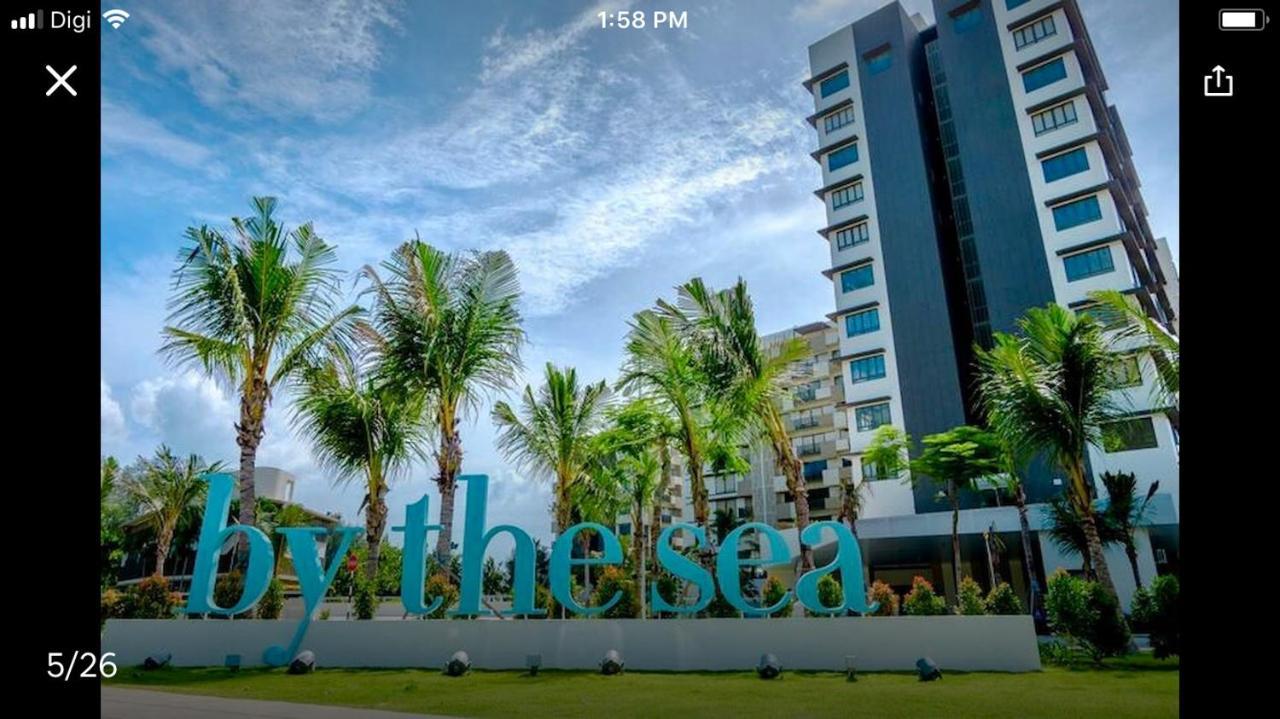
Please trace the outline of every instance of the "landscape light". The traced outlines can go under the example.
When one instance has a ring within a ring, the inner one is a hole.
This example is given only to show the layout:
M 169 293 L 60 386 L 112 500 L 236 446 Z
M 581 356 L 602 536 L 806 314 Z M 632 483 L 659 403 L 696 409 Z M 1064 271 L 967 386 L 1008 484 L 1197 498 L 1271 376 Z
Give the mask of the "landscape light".
M 917 660 L 916 665 L 919 675 L 920 681 L 930 681 L 942 678 L 942 674 L 938 666 L 932 659 L 925 657 Z
M 462 676 L 468 673 L 471 667 L 471 661 L 468 655 L 465 651 L 460 650 L 454 653 L 446 665 L 444 671 L 445 674 L 452 677 Z
M 759 676 L 763 679 L 772 679 L 778 677 L 782 672 L 782 664 L 776 656 L 767 652 L 761 656 L 756 669 Z
M 147 670 L 153 670 L 158 669 L 166 665 L 170 662 L 172 655 L 169 653 L 159 653 L 148 656 L 144 661 L 143 668 Z
M 624 666 L 624 662 L 619 652 L 614 649 L 609 649 L 601 662 L 601 673 L 605 675 L 612 675 L 622 673 Z
M 224 666 L 233 671 L 238 671 L 241 665 L 241 655 L 237 654 L 229 654 L 225 656 L 224 662 Z
M 290 664 L 288 670 L 288 674 L 305 674 L 314 671 L 315 667 L 315 656 L 313 652 L 309 650 L 303 650 L 296 655 Z
M 855 663 L 856 655 L 845 655 L 846 673 L 846 677 L 847 681 L 852 682 L 857 681 Z
M 537 676 L 542 660 L 542 654 L 528 654 L 526 656 L 525 663 L 530 675 L 533 676 Z

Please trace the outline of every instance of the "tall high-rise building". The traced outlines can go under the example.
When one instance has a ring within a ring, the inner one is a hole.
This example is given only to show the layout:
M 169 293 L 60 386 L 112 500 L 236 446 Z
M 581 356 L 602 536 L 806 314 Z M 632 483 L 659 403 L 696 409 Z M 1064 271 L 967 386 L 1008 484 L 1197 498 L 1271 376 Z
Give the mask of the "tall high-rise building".
M 877 427 L 891 423 L 917 439 L 978 419 L 973 395 L 973 345 L 988 345 L 994 332 L 1011 332 L 1027 309 L 1053 303 L 1087 313 L 1091 290 L 1116 289 L 1176 332 L 1177 281 L 1167 246 L 1152 234 L 1120 114 L 1106 99 L 1107 83 L 1075 0 L 933 0 L 934 26 L 893 2 L 809 46 L 813 113 L 807 118 L 818 134 L 814 156 L 823 176 L 816 194 L 826 205 L 827 223 L 818 233 L 830 244 L 830 266 L 822 272 L 833 281 L 840 364 L 853 470 L 867 486 L 859 526 L 873 573 L 904 587 L 913 572 L 926 572 L 950 588 L 949 507 L 937 498 L 938 486 L 875 477 L 858 461 Z M 1178 475 L 1176 430 L 1165 407 L 1152 407 L 1155 366 L 1138 350 L 1122 370 L 1131 384 L 1118 399 L 1133 411 L 1107 433 L 1112 442 L 1088 456 L 1092 472 L 1129 471 L 1136 473 L 1141 495 L 1160 482 L 1150 504 L 1153 525 L 1142 537 L 1146 578 L 1176 564 Z M 988 575 L 983 532 L 1012 533 L 1003 579 L 1020 573 L 1015 520 L 996 493 L 979 492 L 964 499 L 965 573 Z M 1042 461 L 1027 471 L 1029 501 L 1039 504 L 1062 490 L 1063 479 Z M 1117 553 L 1112 572 L 1123 599 L 1134 589 L 1123 553 Z M 1036 546 L 1043 567 L 1074 565 L 1043 539 Z

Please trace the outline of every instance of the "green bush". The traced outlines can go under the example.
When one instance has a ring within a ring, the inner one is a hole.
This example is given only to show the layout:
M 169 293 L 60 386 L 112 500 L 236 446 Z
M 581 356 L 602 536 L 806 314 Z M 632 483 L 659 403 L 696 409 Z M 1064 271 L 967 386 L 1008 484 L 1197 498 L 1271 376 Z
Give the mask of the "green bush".
M 266 591 L 256 607 L 256 616 L 261 619 L 278 619 L 282 612 L 285 600 L 283 586 L 278 578 L 273 577 L 268 584 Z
M 231 607 L 240 601 L 244 588 L 243 574 L 238 570 L 234 570 L 218 577 L 215 583 L 214 594 L 215 604 L 220 607 Z M 235 618 L 248 618 L 253 616 L 253 609 L 235 615 Z
M 981 588 L 972 577 L 966 576 L 961 579 L 959 587 L 957 613 L 963 615 L 985 615 L 987 611 Z
M 1153 581 L 1150 592 L 1150 606 L 1144 619 L 1150 635 L 1151 644 L 1156 658 L 1161 659 L 1180 654 L 1180 629 L 1179 612 L 1180 586 L 1177 578 L 1171 575 L 1159 576 Z
M 763 586 L 764 606 L 771 606 L 780 601 L 786 596 L 788 591 L 786 587 L 780 580 L 775 577 L 769 577 Z M 793 606 L 794 602 L 789 602 L 770 616 L 776 617 L 790 617 L 793 613 Z
M 357 575 L 353 601 L 353 612 L 358 620 L 371 620 L 376 614 L 378 603 L 377 588 L 376 583 L 370 581 L 363 576 Z
M 130 587 L 125 596 L 123 616 L 135 619 L 169 619 L 174 617 L 180 602 L 179 594 L 170 591 L 167 579 L 152 575 Z
M 1041 660 L 1043 664 L 1066 665 L 1072 663 L 1073 653 L 1070 646 L 1066 643 L 1058 639 L 1051 639 L 1047 641 L 1038 643 L 1038 648 Z
M 888 584 L 876 579 L 868 590 L 868 603 L 876 603 L 880 604 L 870 616 L 895 616 L 899 614 L 900 608 L 900 599 L 896 592 Z
M 1017 615 L 1025 613 L 1021 601 L 1011 586 L 1005 582 L 1000 582 L 991 590 L 985 601 L 987 613 L 994 615 Z
M 426 601 L 431 602 L 436 597 L 441 597 L 442 601 L 437 609 L 427 615 L 430 619 L 442 619 L 447 617 L 447 612 L 456 605 L 460 595 L 459 591 L 444 573 L 431 574 L 426 583 L 425 592 Z
M 945 599 L 935 593 L 932 584 L 920 576 L 915 576 L 913 580 L 911 591 L 905 597 L 902 604 L 903 613 L 912 616 L 929 616 L 942 615 L 948 613 Z
M 1051 627 L 1071 644 L 1088 654 L 1095 663 L 1100 663 L 1104 657 L 1122 655 L 1128 651 L 1129 633 L 1120 614 L 1118 602 L 1100 584 L 1073 577 L 1060 569 L 1049 580 L 1045 604 Z
M 639 607 L 636 583 L 625 571 L 622 567 L 614 566 L 607 566 L 602 573 L 594 587 L 592 601 L 595 606 L 601 606 L 612 598 L 615 593 L 621 592 L 621 596 L 616 604 L 600 615 L 606 618 L 633 618 L 637 616 Z
M 1149 590 L 1144 587 L 1138 587 L 1135 591 L 1131 600 L 1129 618 L 1131 629 L 1136 632 L 1147 634 L 1150 630 L 1150 623 L 1156 612 L 1156 608 L 1154 598 Z
M 819 603 L 824 607 L 838 607 L 843 605 L 843 590 L 841 584 L 827 573 L 820 578 L 817 587 Z M 810 614 L 816 616 L 840 616 L 846 613 L 842 610 L 832 613 L 827 613 L 816 610 Z
M 704 611 L 707 617 L 718 618 L 735 618 L 740 616 L 740 612 L 724 598 L 722 594 L 717 591 L 711 602 Z
M 108 619 L 115 618 L 121 618 L 125 609 L 125 595 L 121 592 L 112 588 L 108 588 L 101 594 L 100 601 L 100 631 L 105 629 L 105 625 Z

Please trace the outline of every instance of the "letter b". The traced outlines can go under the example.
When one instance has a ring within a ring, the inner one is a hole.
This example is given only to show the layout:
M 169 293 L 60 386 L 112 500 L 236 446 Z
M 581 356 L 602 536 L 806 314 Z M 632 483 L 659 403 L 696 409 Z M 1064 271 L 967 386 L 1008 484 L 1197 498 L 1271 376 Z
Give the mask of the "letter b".
M 274 552 L 268 537 L 256 527 L 240 525 L 226 526 L 235 480 L 230 474 L 210 474 L 205 479 L 209 485 L 205 510 L 200 531 L 197 554 L 192 572 L 192 582 L 185 613 L 210 613 L 232 615 L 242 613 L 254 606 L 265 592 L 271 577 L 271 569 L 274 563 Z M 244 579 L 243 594 L 234 606 L 225 608 L 216 605 L 213 594 L 222 546 L 238 533 L 243 533 L 248 539 L 248 564 Z

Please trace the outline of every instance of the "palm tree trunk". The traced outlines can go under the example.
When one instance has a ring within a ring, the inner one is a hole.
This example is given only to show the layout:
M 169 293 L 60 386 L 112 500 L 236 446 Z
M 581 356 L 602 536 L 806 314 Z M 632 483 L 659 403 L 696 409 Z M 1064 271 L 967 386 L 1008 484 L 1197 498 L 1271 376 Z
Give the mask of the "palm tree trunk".
M 640 618 L 645 619 L 647 615 L 647 597 L 646 593 L 647 589 L 647 531 L 643 529 L 643 518 L 639 523 L 641 527 L 641 531 L 637 534 L 638 543 L 641 547 L 639 555 L 638 570 L 639 575 L 638 580 L 640 607 Z
M 1135 587 L 1140 588 L 1143 586 L 1139 567 L 1138 556 L 1135 544 L 1131 536 L 1125 541 L 1125 550 L 1130 563 L 1135 583 Z
M 1024 557 L 1025 570 L 1028 576 L 1029 586 L 1029 602 L 1030 610 L 1033 616 L 1039 607 L 1040 594 L 1038 578 L 1031 542 L 1029 523 L 1027 512 L 1025 491 L 1019 482 L 1016 492 L 1015 499 L 1019 515 L 1021 540 Z
M 164 578 L 164 568 L 170 549 L 175 528 L 171 523 L 166 522 L 159 529 L 157 535 L 156 554 L 156 566 L 154 576 Z
M 801 536 L 810 523 L 810 508 L 807 495 L 807 491 L 802 474 L 802 464 L 794 455 L 794 451 L 789 438 L 779 421 L 775 428 L 771 429 L 772 439 L 778 463 L 784 474 L 788 487 L 792 494 L 795 507 L 797 536 Z M 804 542 L 800 542 L 802 572 L 814 569 L 813 549 Z
M 380 552 L 388 511 L 384 496 L 383 488 L 379 487 L 376 493 L 376 499 L 371 499 L 366 510 L 366 537 L 368 548 L 365 566 L 365 573 L 368 581 L 376 581 L 380 559 Z
M 590 557 L 590 534 L 585 531 L 579 532 L 584 560 Z M 584 591 L 585 597 L 589 599 L 591 595 L 591 585 L 590 564 L 583 564 L 584 580 Z
M 461 441 L 455 424 L 451 419 L 446 421 L 437 456 L 438 472 L 437 483 L 441 504 L 440 523 L 441 527 L 437 540 L 436 552 L 438 565 L 446 570 L 445 575 L 452 575 L 449 571 L 452 543 L 454 509 L 456 489 L 456 478 L 461 466 L 462 456 Z
M 1080 514 L 1087 545 L 1090 563 L 1097 580 L 1111 596 L 1119 599 L 1105 558 L 1089 491 L 1088 478 L 1081 459 L 1077 459 L 1071 468 L 1073 495 L 1073 499 Z
M 239 523 L 244 526 L 256 526 L 256 491 L 254 480 L 257 451 L 264 433 L 263 421 L 268 395 L 268 390 L 265 379 L 256 377 L 251 380 L 249 389 L 241 397 L 239 422 L 235 425 L 237 443 L 240 449 L 238 479 L 240 499 Z M 238 546 L 238 562 L 248 562 L 248 535 L 240 531 Z
M 952 507 L 952 550 L 954 590 L 956 594 L 958 604 L 959 598 L 958 594 L 961 580 L 961 557 L 958 531 L 959 509 L 958 497 L 954 485 L 948 482 L 948 494 Z

